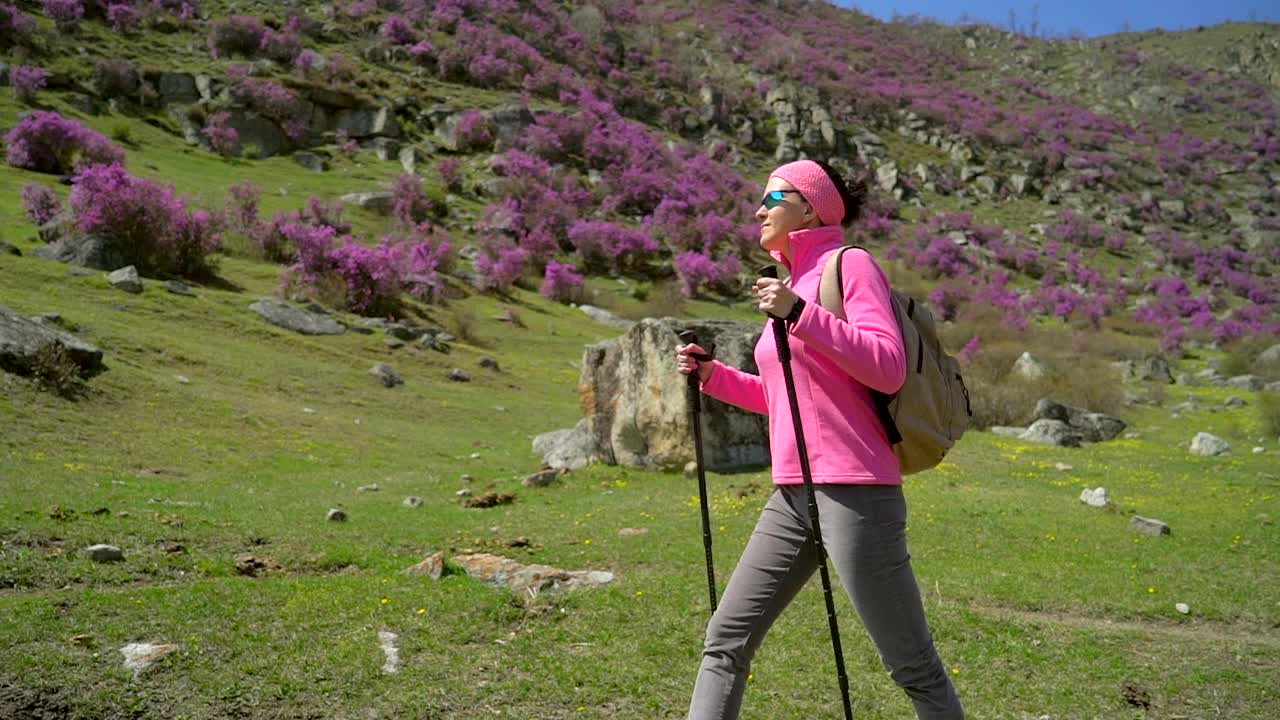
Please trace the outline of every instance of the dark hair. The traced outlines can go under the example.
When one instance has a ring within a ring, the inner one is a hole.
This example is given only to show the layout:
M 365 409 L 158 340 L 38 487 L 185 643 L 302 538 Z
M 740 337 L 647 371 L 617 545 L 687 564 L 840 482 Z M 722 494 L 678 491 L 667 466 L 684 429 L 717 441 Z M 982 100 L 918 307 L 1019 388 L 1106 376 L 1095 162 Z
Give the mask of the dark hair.
M 845 210 L 843 217 L 838 224 L 847 227 L 860 217 L 868 192 L 868 188 L 865 180 L 861 177 L 855 178 L 852 183 L 847 183 L 838 171 L 825 162 L 818 160 L 813 161 L 824 171 L 836 188 L 843 202 Z

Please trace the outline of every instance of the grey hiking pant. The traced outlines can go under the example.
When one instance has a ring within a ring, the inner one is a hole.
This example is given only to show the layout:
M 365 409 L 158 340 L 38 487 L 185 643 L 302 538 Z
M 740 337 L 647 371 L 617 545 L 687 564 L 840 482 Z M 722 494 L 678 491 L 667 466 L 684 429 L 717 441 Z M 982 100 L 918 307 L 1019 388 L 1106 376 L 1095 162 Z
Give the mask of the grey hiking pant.
M 906 504 L 900 485 L 819 484 L 815 487 L 824 544 L 829 557 L 829 567 L 837 574 L 893 680 L 908 694 L 920 720 L 954 720 L 964 718 L 955 690 L 933 645 L 905 542 Z M 703 655 L 689 711 L 688 720 L 734 720 L 738 715 L 751 660 L 771 625 L 817 569 L 817 556 L 810 537 L 807 495 L 803 485 L 777 486 L 765 507 L 708 626 Z M 813 667 L 831 676 L 831 706 L 840 707 L 829 646 L 823 655 L 814 647 Z M 816 615 L 814 622 L 826 622 Z

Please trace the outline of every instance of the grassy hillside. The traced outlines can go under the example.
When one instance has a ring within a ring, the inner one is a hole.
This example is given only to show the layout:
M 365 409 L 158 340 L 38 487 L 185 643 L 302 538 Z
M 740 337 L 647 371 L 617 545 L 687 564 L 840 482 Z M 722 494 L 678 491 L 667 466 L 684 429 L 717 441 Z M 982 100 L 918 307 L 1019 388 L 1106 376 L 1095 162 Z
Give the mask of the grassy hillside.
M 227 231 L 211 276 L 190 278 L 196 297 L 172 295 L 153 277 L 139 296 L 112 289 L 101 272 L 80 273 L 32 254 L 41 244 L 18 199 L 28 182 L 68 192 L 53 176 L 0 165 L 0 237 L 24 255 L 0 254 L 0 304 L 27 315 L 57 312 L 66 326 L 103 350 L 108 370 L 68 400 L 16 375 L 0 374 L 0 718 L 683 718 L 707 615 L 696 484 L 684 476 L 600 465 L 570 473 L 550 488 L 525 488 L 519 480 L 540 467 L 530 439 L 579 420 L 578 367 L 584 346 L 621 333 L 539 293 L 536 269 L 502 292 L 476 291 L 459 261 L 442 302 L 403 301 L 404 318 L 453 333 L 452 352 L 387 345 L 384 331 L 307 338 L 264 323 L 247 306 L 279 291 L 283 265 L 260 259 L 243 233 Z M 1042 447 L 975 428 L 938 469 L 907 479 L 912 557 L 936 641 L 971 718 L 1266 718 L 1280 716 L 1279 440 L 1266 394 L 1207 384 L 1123 382 L 1110 364 L 1154 353 L 1165 329 L 1133 319 L 1147 281 L 1167 272 L 1212 299 L 1216 322 L 1241 307 L 1273 307 L 1196 274 L 1196 263 L 1157 243 L 1161 230 L 1183 231 L 1205 249 L 1245 246 L 1229 233 L 1247 227 L 1262 240 L 1230 268 L 1274 289 L 1275 254 L 1249 200 L 1274 198 L 1275 159 L 1256 157 L 1244 172 L 1187 187 L 1249 217 L 1222 227 L 1138 219 L 1122 252 L 1075 246 L 1111 283 L 1135 286 L 1099 323 L 1035 310 L 1020 329 L 977 296 L 942 331 L 952 350 L 980 335 L 980 349 L 966 369 L 986 418 L 1023 416 L 1041 393 L 1119 415 L 1130 427 L 1123 438 L 1078 449 Z M 792 83 L 804 44 L 757 49 L 728 20 L 753 13 L 797 36 L 847 31 L 848 68 L 889 68 L 930 91 L 894 107 L 838 96 L 839 77 L 820 78 L 842 138 L 872 128 L 905 176 L 917 163 L 961 169 L 930 135 L 964 139 L 993 167 L 1034 154 L 928 114 L 937 98 L 1008 90 L 1007 77 L 1033 79 L 1059 99 L 984 94 L 985 108 L 1091 107 L 1148 130 L 1188 118 L 1121 107 L 1166 62 L 1216 67 L 1234 43 L 1275 28 L 1255 25 L 1077 43 L 1019 38 L 984 29 L 882 23 L 812 3 L 709 5 L 709 9 L 643 2 L 633 23 L 604 14 L 631 56 L 620 79 L 547 48 L 516 22 L 504 25 L 611 98 L 626 121 L 674 147 L 667 196 L 688 192 L 687 167 L 719 167 L 751 184 L 774 164 L 776 119 L 755 86 Z M 196 206 L 220 209 L 227 186 L 247 181 L 263 189 L 259 216 L 301 209 L 307 200 L 387 187 L 403 169 L 366 146 L 345 159 L 332 132 L 314 145 L 333 154 L 328 172 L 306 172 L 288 156 L 228 158 L 186 143 L 165 107 L 83 113 L 71 105 L 97 58 L 128 58 L 144 69 L 221 74 L 246 58 L 211 58 L 207 22 L 149 22 L 124 34 L 90 18 L 74 33 L 58 33 L 38 2 L 21 3 L 39 22 L 38 42 L 4 48 L 3 63 L 38 65 L 59 74 L 32 106 L 0 88 L 0 128 L 37 106 L 55 110 L 120 141 L 130 174 L 172 184 Z M 351 58 L 356 71 L 338 85 L 372 103 L 401 104 L 402 142 L 431 149 L 420 176 L 455 246 L 483 245 L 485 208 L 501 199 L 475 190 L 495 179 L 490 151 L 450 152 L 413 117 L 436 102 L 483 110 L 524 101 L 514 86 L 483 87 L 386 52 L 378 31 L 391 9 L 327 19 L 319 4 L 204 3 L 203 15 L 261 14 L 279 31 L 296 11 L 324 25 L 304 45 Z M 918 189 L 894 204 L 891 235 L 856 234 L 875 248 L 894 283 L 922 297 L 938 287 L 959 288 L 1001 269 L 979 226 L 992 223 L 1064 276 L 1069 265 L 1036 230 L 1073 201 Z M 744 719 L 835 715 L 838 700 L 818 582 L 811 583 L 770 633 L 753 667 Z M 668 315 L 760 320 L 746 292 L 703 289 L 690 298 L 676 292 L 675 247 L 664 245 L 632 276 L 589 271 L 581 299 L 631 318 Z M 449 560 L 439 581 L 400 573 L 438 550 L 451 559 L 477 550 L 573 570 L 610 570 L 618 579 L 599 590 L 519 595 L 482 586 Z M 722 589 L 770 490 L 767 471 L 710 477 L 716 571 Z M 837 598 L 857 718 L 903 718 L 910 706 L 885 674 L 846 597 Z M 1175 375 L 1244 367 L 1274 336 L 1220 342 L 1197 328 L 1170 357 Z M 947 213 L 971 214 L 969 230 L 942 224 L 934 234 L 964 233 L 973 271 L 948 279 L 915 261 L 913 233 Z M 605 210 L 612 168 L 574 155 L 555 162 L 557 178 L 591 191 L 578 216 L 651 231 L 641 212 Z M 1243 144 L 1261 125 L 1233 129 L 1235 93 L 1201 114 L 1193 131 Z M 122 665 L 121 647 L 133 642 L 174 643 L 178 650 L 137 677 Z M 1123 227 L 1111 187 L 1080 189 L 1076 203 L 1111 231 Z M 362 244 L 399 232 L 389 218 L 349 206 L 343 215 Z M 1011 382 L 1007 368 L 1027 349 L 1058 370 L 1047 384 Z M 696 121 L 702 73 L 725 89 L 728 120 Z M 1148 54 L 1141 67 L 1104 92 L 1088 73 L 1109 73 L 1129 46 Z M 1231 455 L 1204 459 L 1186 451 L 1197 431 L 1230 441 Z M 450 193 L 433 167 L 443 157 L 461 162 L 467 188 Z M 465 508 L 461 491 L 515 494 L 512 505 Z M 594 17 L 580 4 L 546 5 L 589 35 Z M 379 630 L 398 635 L 399 672 L 384 673 Z M 1167 521 L 1173 534 L 1147 538 L 1129 526 L 1133 514 Z M 123 548 L 123 563 L 92 563 L 83 549 L 98 542 Z M 264 76 L 299 85 L 325 83 L 255 59 Z M 582 107 L 534 92 L 528 106 L 575 116 Z M 1009 286 L 1033 298 L 1042 278 L 1009 267 Z M 387 362 L 406 382 L 388 390 L 367 372 Z M 1102 166 L 1156 145 L 1124 138 Z M 1106 486 L 1112 507 L 1084 507 L 1081 489 Z M 441 49 L 458 40 L 438 25 L 413 25 Z M 730 132 L 741 117 L 753 121 L 757 140 L 741 144 Z M 923 135 L 898 130 L 909 108 L 927 119 Z M 246 552 L 269 568 L 252 578 L 235 567 Z M 331 302 L 328 311 L 355 328 L 366 320 Z M 742 194 L 704 212 L 727 216 Z M 582 262 L 564 237 L 559 259 Z M 330 507 L 347 512 L 345 524 L 325 520 Z M 471 382 L 448 381 L 451 368 L 464 369 Z

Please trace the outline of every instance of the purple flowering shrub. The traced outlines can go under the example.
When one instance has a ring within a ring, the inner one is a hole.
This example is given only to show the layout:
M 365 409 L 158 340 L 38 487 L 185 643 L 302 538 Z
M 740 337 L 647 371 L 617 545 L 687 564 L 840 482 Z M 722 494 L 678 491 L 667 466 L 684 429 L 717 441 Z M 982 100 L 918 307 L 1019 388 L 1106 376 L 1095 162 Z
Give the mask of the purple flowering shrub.
M 480 150 L 490 146 L 494 139 L 492 126 L 481 111 L 470 109 L 461 113 L 456 122 L 455 131 L 455 143 L 458 150 L 462 152 Z
M 605 271 L 618 274 L 634 273 L 644 267 L 658 250 L 658 244 L 643 232 L 604 221 L 594 220 L 579 220 L 568 230 L 568 239 L 586 269 L 593 271 Z
M 405 18 L 394 14 L 389 16 L 380 28 L 381 35 L 395 45 L 413 45 L 418 42 L 418 37 L 411 25 Z
M 305 118 L 307 109 L 301 98 L 293 91 L 273 81 L 248 76 L 247 69 L 241 66 L 228 67 L 229 88 L 232 98 L 249 109 L 282 125 L 287 135 L 293 140 L 297 140 L 306 134 Z
M 461 169 L 461 164 L 458 160 L 450 158 L 444 158 L 437 163 L 436 169 L 447 190 L 453 193 L 461 193 L 463 189 L 463 177 Z
M 217 218 L 203 210 L 189 210 L 181 199 L 174 196 L 172 187 L 159 186 L 147 179 L 132 177 L 117 163 L 85 166 L 74 177 L 69 203 L 80 232 L 106 236 L 118 241 L 140 271 L 184 275 L 197 274 L 208 270 L 207 257 L 220 248 L 220 224 Z
M 78 28 L 85 11 L 82 0 L 42 0 L 42 8 L 46 16 L 53 20 L 60 33 L 74 33 Z
M 443 229 L 420 226 L 412 230 L 408 239 L 407 265 L 405 279 L 405 289 L 412 295 L 429 302 L 434 302 L 443 298 L 446 290 L 444 275 L 451 271 L 453 260 L 451 252 L 452 248 L 447 234 Z
M 38 91 L 45 88 L 50 73 L 42 68 L 20 65 L 10 69 L 9 80 L 14 96 L 20 102 L 31 105 L 35 101 Z
M 48 111 L 34 111 L 18 123 L 5 137 L 7 163 L 12 166 L 45 173 L 64 174 L 82 165 L 124 163 L 126 153 L 104 136 L 54 112 Z
M 402 269 L 405 259 L 403 245 L 390 243 L 385 240 L 375 247 L 368 247 L 360 244 L 348 236 L 344 236 L 342 244 L 329 252 L 336 272 L 345 287 L 347 308 L 357 313 L 369 315 L 388 315 L 394 313 L 402 287 Z
M 480 253 L 473 262 L 475 273 L 475 283 L 480 290 L 488 291 L 492 290 L 501 291 L 507 290 L 523 277 L 528 261 L 528 252 L 500 235 L 490 234 L 483 234 L 480 239 Z
M 230 120 L 230 113 L 224 111 L 210 115 L 201 133 L 212 151 L 225 157 L 234 156 L 239 146 L 239 134 L 236 129 L 225 124 Z
M 674 264 L 676 273 L 679 280 L 682 294 L 688 297 L 695 297 L 704 289 L 728 294 L 737 290 L 737 277 L 742 269 L 740 260 L 732 254 L 716 259 L 697 251 L 686 251 L 676 255 Z
M 0 50 L 19 44 L 36 32 L 37 27 L 34 19 L 12 3 L 0 4 Z
M 578 273 L 576 267 L 571 264 L 562 264 L 552 261 L 546 265 L 543 282 L 539 289 L 539 293 L 544 297 L 561 302 L 567 302 L 577 300 L 582 294 L 583 276 Z
M 134 6 L 123 3 L 112 3 L 107 6 L 107 20 L 114 32 L 123 34 L 132 30 L 140 23 L 142 16 L 140 11 Z
M 28 183 L 21 190 L 21 203 L 24 213 L 29 221 L 36 226 L 43 226 L 63 211 L 62 199 L 52 188 L 42 184 Z
M 253 16 L 236 15 L 216 19 L 211 24 L 207 40 L 208 49 L 215 58 L 238 56 L 249 58 L 256 56 L 267 30 L 266 26 L 260 18 Z
M 405 227 L 413 227 L 427 220 L 433 211 L 433 204 L 425 192 L 422 182 L 415 174 L 400 174 L 393 183 L 392 190 L 392 216 Z
M 229 229 L 248 235 L 258 227 L 259 221 L 258 211 L 261 189 L 249 181 L 230 185 L 226 188 L 223 213 L 227 220 Z

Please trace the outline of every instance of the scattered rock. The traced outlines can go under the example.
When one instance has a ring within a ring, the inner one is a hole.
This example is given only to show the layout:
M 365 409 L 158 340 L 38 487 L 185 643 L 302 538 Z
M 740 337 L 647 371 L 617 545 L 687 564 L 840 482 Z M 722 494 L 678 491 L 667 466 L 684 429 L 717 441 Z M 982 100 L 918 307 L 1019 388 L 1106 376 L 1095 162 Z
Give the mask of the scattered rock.
M 1172 384 L 1174 380 L 1167 359 L 1160 355 L 1150 355 L 1143 359 L 1141 366 L 1137 370 L 1137 378 L 1141 380 L 1149 380 L 1168 384 Z
M 647 528 L 623 528 L 619 530 L 619 536 L 624 537 L 635 537 L 649 533 Z
M 539 435 L 532 442 L 533 451 L 543 456 L 543 463 L 549 467 L 559 469 L 576 469 L 588 466 L 599 459 L 594 437 L 586 430 L 587 419 L 583 418 L 574 428 L 553 431 Z
M 143 289 L 142 283 L 135 266 L 130 265 L 114 271 L 108 274 L 107 279 L 110 285 L 115 288 L 133 294 L 138 294 L 142 293 Z
M 487 492 L 475 497 L 469 497 L 463 501 L 463 506 L 467 508 L 488 508 L 510 504 L 515 501 L 515 496 L 511 494 Z
M 486 553 L 453 557 L 452 562 L 459 566 L 470 576 L 496 589 L 506 589 L 519 594 L 535 595 L 545 590 L 569 590 L 601 587 L 614 581 L 616 576 L 606 571 L 568 571 L 551 566 L 534 564 L 523 565 L 513 560 Z
M 562 473 L 562 469 L 550 468 L 546 468 L 529 475 L 522 480 L 522 485 L 526 487 L 545 487 L 558 482 Z
M 377 492 L 381 490 L 378 485 L 379 484 L 373 483 L 372 484 L 360 486 L 356 488 L 356 492 L 359 493 Z
M 1149 691 L 1130 681 L 1127 681 L 1121 685 L 1121 692 L 1123 699 L 1130 705 L 1145 710 L 1149 709 L 1151 702 L 1151 696 Z
M 344 333 L 347 328 L 328 316 L 296 308 L 277 298 L 265 297 L 250 305 L 250 309 L 271 324 L 306 335 L 336 335 Z
M 327 520 L 334 522 L 345 522 L 347 519 L 347 515 L 343 510 L 332 508 L 327 512 Z
M 399 666 L 399 660 L 398 649 L 395 643 L 399 636 L 391 631 L 381 630 L 378 633 L 379 642 L 384 654 L 385 659 L 382 668 L 383 674 L 394 674 L 398 672 Z
M 1080 435 L 1066 423 L 1059 420 L 1049 419 L 1042 419 L 1036 421 L 1022 433 L 1017 436 L 1020 440 L 1064 447 L 1079 447 L 1081 443 Z
M 405 343 L 397 338 L 389 337 L 383 340 L 384 345 L 390 349 L 394 350 L 404 347 Z
M 124 561 L 125 557 L 123 551 L 118 547 L 106 544 L 96 544 L 86 548 L 86 552 L 92 561 L 100 563 L 119 562 Z
M 390 388 L 403 383 L 402 378 L 390 367 L 382 363 L 378 363 L 369 370 L 369 373 L 375 377 L 386 387 Z
M 479 359 L 478 363 L 481 368 L 497 371 L 499 370 L 499 365 L 497 360 L 489 356 L 484 356 Z
M 1022 378 L 1033 381 L 1042 379 L 1047 373 L 1047 368 L 1043 363 L 1028 352 L 1023 352 L 1016 361 L 1013 368 L 1013 372 Z
M 168 292 L 179 295 L 193 297 L 197 294 L 184 282 L 180 280 L 172 279 L 165 282 L 165 286 Z
M 579 309 L 594 321 L 603 324 L 621 329 L 629 329 L 635 325 L 635 322 L 621 318 L 604 309 L 589 305 L 579 305 Z
M 1225 385 L 1233 388 L 1255 392 L 1261 391 L 1266 386 L 1266 381 L 1261 377 L 1254 375 L 1242 375 L 1231 377 L 1225 380 Z
M 0 369 L 27 377 L 34 373 L 37 358 L 52 346 L 61 346 L 63 352 L 79 368 L 81 377 L 89 378 L 104 370 L 102 351 L 77 337 L 44 323 L 36 322 L 0 305 Z
M 1216 456 L 1231 452 L 1231 446 L 1224 440 L 1207 432 L 1199 432 L 1194 437 L 1189 446 L 1189 450 L 1192 454 L 1202 456 Z
M 236 570 L 239 574 L 251 577 L 255 577 L 263 573 L 274 570 L 280 570 L 281 566 L 272 560 L 260 558 L 250 553 L 243 553 L 236 556 L 234 563 Z
M 292 154 L 292 159 L 300 166 L 308 170 L 315 172 L 326 172 L 329 168 L 328 159 L 317 153 L 308 151 L 299 151 Z
M 1171 529 L 1167 524 L 1159 520 L 1135 515 L 1130 517 L 1130 523 L 1133 528 L 1140 533 L 1151 536 L 1171 535 Z
M 420 507 L 423 503 L 423 499 L 418 496 L 408 496 L 402 501 L 402 505 L 412 508 Z
M 1175 608 L 1179 613 L 1184 615 L 1189 614 L 1190 610 L 1189 605 L 1180 602 L 1175 604 Z
M 380 215 L 390 215 L 394 200 L 392 193 L 387 191 L 372 191 L 347 194 L 339 197 L 339 201 L 348 205 L 353 205 Z
M 14 256 L 21 257 L 22 253 L 18 247 L 6 242 L 0 241 L 0 254 L 6 254 Z
M 448 379 L 455 382 L 471 382 L 471 376 L 467 373 L 459 368 L 453 368 L 447 375 Z
M 96 641 L 94 634 L 78 634 L 68 639 L 68 642 L 74 645 L 82 647 L 91 647 Z
M 168 644 L 132 643 L 124 646 L 120 650 L 125 659 L 124 666 L 128 669 L 133 671 L 135 678 L 144 671 L 166 656 L 178 650 L 178 645 Z
M 40 247 L 34 251 L 35 256 L 69 264 L 73 266 L 96 269 L 110 272 L 132 264 L 133 260 L 118 240 L 96 235 L 70 235 L 53 244 Z
M 1105 487 L 1099 487 L 1095 489 L 1083 489 L 1080 496 L 1080 501 L 1092 507 L 1105 507 L 1108 503 L 1108 497 Z
M 437 552 L 418 563 L 402 570 L 402 574 L 413 576 L 426 576 L 432 579 L 437 580 L 442 577 L 444 569 L 444 556 L 443 552 Z

